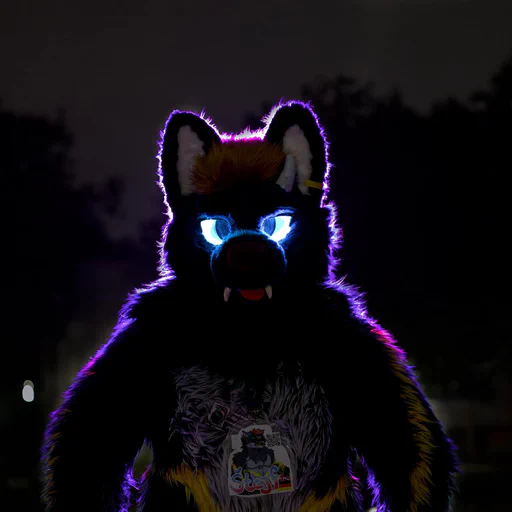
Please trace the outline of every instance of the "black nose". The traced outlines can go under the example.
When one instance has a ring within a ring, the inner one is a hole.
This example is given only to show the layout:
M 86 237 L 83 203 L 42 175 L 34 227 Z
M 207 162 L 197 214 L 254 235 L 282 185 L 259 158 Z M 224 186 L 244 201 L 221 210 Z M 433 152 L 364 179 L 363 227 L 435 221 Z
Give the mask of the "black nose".
M 255 239 L 257 240 L 240 240 L 228 246 L 226 256 L 228 268 L 235 272 L 250 272 L 261 266 L 267 267 L 273 264 L 272 260 L 275 256 L 272 250 L 269 250 L 268 244 L 263 240 Z
M 212 261 L 212 269 L 215 279 L 222 285 L 240 289 L 252 289 L 264 287 L 269 284 L 273 284 L 282 277 L 286 266 L 285 254 L 279 245 L 260 234 L 244 234 L 237 236 L 232 236 L 215 256 Z

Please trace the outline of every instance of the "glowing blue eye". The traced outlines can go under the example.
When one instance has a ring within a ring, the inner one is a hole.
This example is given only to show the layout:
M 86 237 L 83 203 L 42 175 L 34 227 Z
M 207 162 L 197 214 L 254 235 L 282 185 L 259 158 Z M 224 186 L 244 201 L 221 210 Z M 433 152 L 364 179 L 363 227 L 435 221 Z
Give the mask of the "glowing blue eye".
M 291 223 L 292 217 L 288 215 L 278 215 L 280 216 L 267 217 L 262 223 L 261 227 L 262 231 L 266 233 L 272 241 L 278 242 L 283 240 L 287 237 L 291 230 Z
M 216 245 L 222 244 L 224 239 L 229 235 L 231 229 L 228 221 L 224 219 L 206 219 L 201 221 L 200 225 L 201 225 L 202 234 L 207 241 L 211 244 Z

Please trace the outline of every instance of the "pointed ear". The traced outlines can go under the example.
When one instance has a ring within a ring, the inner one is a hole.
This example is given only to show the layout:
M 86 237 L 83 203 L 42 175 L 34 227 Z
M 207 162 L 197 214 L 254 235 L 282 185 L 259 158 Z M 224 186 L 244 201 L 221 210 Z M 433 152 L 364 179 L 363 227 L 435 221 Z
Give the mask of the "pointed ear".
M 323 194 L 322 186 L 327 168 L 326 155 L 326 142 L 321 128 L 314 113 L 310 107 L 302 103 L 296 102 L 291 102 L 285 105 L 277 107 L 276 111 L 269 114 L 265 140 L 282 147 L 283 152 L 287 154 L 286 163 L 277 183 L 289 192 L 295 186 L 302 194 L 310 195 L 320 203 Z
M 173 206 L 180 202 L 183 197 L 191 195 L 195 192 L 192 180 L 192 173 L 196 158 L 205 155 L 214 143 L 220 143 L 220 137 L 213 127 L 200 116 L 193 113 L 175 111 L 169 117 L 162 137 L 160 155 L 160 171 L 161 184 L 165 191 L 169 205 Z

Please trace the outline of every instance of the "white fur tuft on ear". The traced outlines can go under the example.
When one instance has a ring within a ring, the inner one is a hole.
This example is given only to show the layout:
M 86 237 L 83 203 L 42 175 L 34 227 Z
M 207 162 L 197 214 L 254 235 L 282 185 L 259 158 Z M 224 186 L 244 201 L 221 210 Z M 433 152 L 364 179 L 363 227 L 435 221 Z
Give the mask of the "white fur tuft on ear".
M 304 134 L 304 133 L 298 125 L 294 125 L 285 132 L 283 139 L 283 151 L 288 155 L 293 157 L 296 170 L 297 185 L 302 194 L 309 195 L 309 187 L 305 185 L 305 181 L 310 179 L 312 174 L 312 168 L 311 164 L 312 156 L 309 144 Z M 286 164 L 283 173 L 286 171 Z
M 286 157 L 285 164 L 284 168 L 276 183 L 276 184 L 280 186 L 287 192 L 291 192 L 295 181 L 296 171 L 295 161 L 292 155 L 288 154 Z
M 198 156 L 204 156 L 204 144 L 193 130 L 188 126 L 184 126 L 179 129 L 177 136 L 178 144 L 178 151 L 177 166 L 178 178 L 182 195 L 186 196 L 191 194 L 195 191 L 192 182 L 192 172 L 194 167 L 195 161 Z

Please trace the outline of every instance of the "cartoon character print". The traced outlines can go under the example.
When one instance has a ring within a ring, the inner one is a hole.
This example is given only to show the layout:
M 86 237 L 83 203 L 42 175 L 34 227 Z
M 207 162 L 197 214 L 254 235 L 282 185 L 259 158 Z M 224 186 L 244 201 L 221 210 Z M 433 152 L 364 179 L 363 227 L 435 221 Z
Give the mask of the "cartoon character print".
M 252 497 L 280 492 L 285 492 L 293 490 L 292 474 L 289 457 L 286 449 L 281 443 L 279 433 L 273 433 L 271 427 L 266 425 L 262 426 L 254 425 L 241 430 L 239 435 L 232 436 L 233 451 L 230 461 L 229 475 L 230 479 L 228 483 L 231 495 L 243 497 Z
M 242 451 L 235 455 L 233 463 L 237 467 L 241 467 L 243 471 L 248 472 L 257 477 L 263 477 L 268 475 L 271 467 L 275 459 L 274 451 L 266 446 L 266 442 L 263 429 L 254 429 L 248 432 L 242 430 Z

